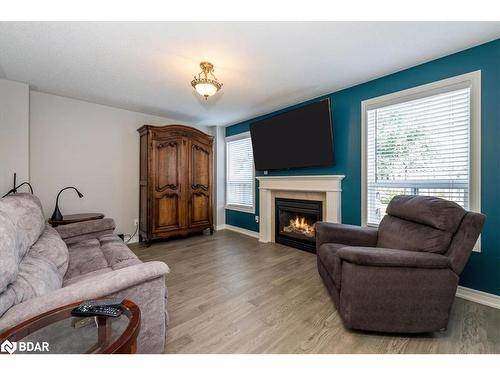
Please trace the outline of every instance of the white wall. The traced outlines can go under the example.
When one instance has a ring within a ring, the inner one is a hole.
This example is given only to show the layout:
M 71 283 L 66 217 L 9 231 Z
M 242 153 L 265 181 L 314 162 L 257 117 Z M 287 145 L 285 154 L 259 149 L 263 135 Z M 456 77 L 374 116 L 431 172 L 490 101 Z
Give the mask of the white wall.
M 62 214 L 85 212 L 100 212 L 115 219 L 118 233 L 132 233 L 135 229 L 132 222 L 138 217 L 139 145 L 139 136 L 137 129 L 144 124 L 159 125 L 179 123 L 178 121 L 86 102 L 48 94 L 32 91 L 30 108 L 31 150 L 30 162 L 31 178 L 36 194 L 40 197 L 47 217 L 51 217 L 57 193 L 63 186 L 74 185 L 84 194 L 84 198 L 79 199 L 74 191 L 64 191 L 60 199 L 60 207 Z M 208 127 L 197 127 L 203 131 L 211 134 L 212 129 Z
M 17 182 L 20 183 L 29 180 L 29 86 L 26 84 L 0 79 L 0 197 L 12 188 L 13 172 L 17 172 Z M 26 187 L 22 187 L 19 191 L 25 191 Z
M 218 127 L 214 129 L 215 143 L 215 214 L 216 222 L 215 223 L 216 227 L 219 227 L 225 225 L 225 171 L 226 167 L 225 150 L 226 146 L 225 139 L 225 127 Z

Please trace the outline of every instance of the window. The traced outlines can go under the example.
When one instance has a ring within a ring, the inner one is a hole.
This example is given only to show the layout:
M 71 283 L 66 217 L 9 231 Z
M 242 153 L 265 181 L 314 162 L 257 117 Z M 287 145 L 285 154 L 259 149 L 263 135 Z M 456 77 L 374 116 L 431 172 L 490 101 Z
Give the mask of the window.
M 362 103 L 363 132 L 363 224 L 377 226 L 385 214 L 387 205 L 393 196 L 401 194 L 430 195 L 454 201 L 468 210 L 479 210 L 480 178 L 480 71 L 456 77 L 366 101 Z
M 226 175 L 226 208 L 241 211 L 254 213 L 254 180 L 255 182 L 254 171 L 253 152 L 249 132 L 226 138 L 226 156 L 227 160 Z

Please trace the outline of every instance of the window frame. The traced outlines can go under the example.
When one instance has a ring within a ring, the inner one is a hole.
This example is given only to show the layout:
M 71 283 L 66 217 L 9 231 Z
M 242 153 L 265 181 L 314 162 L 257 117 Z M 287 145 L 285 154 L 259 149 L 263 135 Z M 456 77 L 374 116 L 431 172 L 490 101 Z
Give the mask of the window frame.
M 250 132 L 249 131 L 230 136 L 225 137 L 225 153 L 226 157 L 225 170 L 225 209 L 242 212 L 255 214 L 255 209 L 256 205 L 255 198 L 256 200 L 255 187 L 255 167 L 252 161 L 252 189 L 251 187 L 252 195 L 252 206 L 239 205 L 226 203 L 228 202 L 227 195 L 228 178 L 229 174 L 228 172 L 229 168 L 229 157 L 228 146 L 230 142 L 236 141 L 248 138 L 251 140 Z
M 469 153 L 470 157 L 469 164 L 469 211 L 480 212 L 481 206 L 481 70 L 471 72 L 427 84 L 369 99 L 365 100 L 361 102 L 361 222 L 363 226 L 379 227 L 378 225 L 368 224 L 367 219 L 368 192 L 367 159 L 368 135 L 367 112 L 378 108 L 414 100 L 442 93 L 456 90 L 464 88 L 470 88 L 470 130 Z M 473 250 L 480 251 L 480 239 Z

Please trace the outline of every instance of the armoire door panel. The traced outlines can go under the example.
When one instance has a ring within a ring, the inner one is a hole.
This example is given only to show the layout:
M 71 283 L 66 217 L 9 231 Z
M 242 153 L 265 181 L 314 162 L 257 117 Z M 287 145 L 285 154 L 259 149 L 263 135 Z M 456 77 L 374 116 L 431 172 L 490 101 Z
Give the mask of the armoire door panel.
M 153 155 L 154 185 L 153 198 L 154 202 L 153 229 L 155 233 L 163 231 L 176 230 L 182 226 L 180 214 L 180 208 L 182 204 L 181 193 L 181 184 L 180 179 L 182 164 L 182 140 L 180 137 L 159 138 L 153 142 Z
M 207 191 L 209 186 L 209 179 L 210 151 L 204 147 L 197 144 L 193 143 L 191 147 L 191 185 L 192 189 L 202 189 Z
M 190 227 L 207 226 L 211 221 L 211 193 L 210 189 L 211 181 L 211 162 L 212 152 L 210 147 L 192 139 L 190 150 L 191 154 L 190 163 L 190 202 L 189 223 Z
M 163 191 L 166 189 L 176 190 L 179 185 L 179 169 L 181 158 L 181 147 L 180 140 L 174 139 L 175 140 L 157 141 L 155 147 L 155 169 L 156 173 L 155 190 L 159 192 Z
M 172 230 L 180 228 L 179 211 L 179 196 L 176 194 L 167 194 L 162 197 L 155 200 L 155 206 L 154 215 L 155 213 L 154 227 L 153 231 L 158 232 L 168 230 Z
M 192 196 L 192 216 L 191 225 L 201 225 L 209 223 L 209 217 L 210 199 L 209 195 L 202 193 L 194 193 Z

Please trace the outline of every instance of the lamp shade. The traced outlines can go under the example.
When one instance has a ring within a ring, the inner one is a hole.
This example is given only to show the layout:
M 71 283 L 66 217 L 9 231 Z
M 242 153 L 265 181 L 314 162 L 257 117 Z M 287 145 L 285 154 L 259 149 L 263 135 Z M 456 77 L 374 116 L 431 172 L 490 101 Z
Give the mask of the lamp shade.
M 219 82 L 213 73 L 214 68 L 212 63 L 207 62 L 201 62 L 200 66 L 202 70 L 191 82 L 192 87 L 196 90 L 197 93 L 205 97 L 205 99 L 217 93 L 221 89 L 223 84 Z
M 195 85 L 195 90 L 201 95 L 206 97 L 207 96 L 211 96 L 215 94 L 218 90 L 216 86 L 210 83 L 199 83 Z

